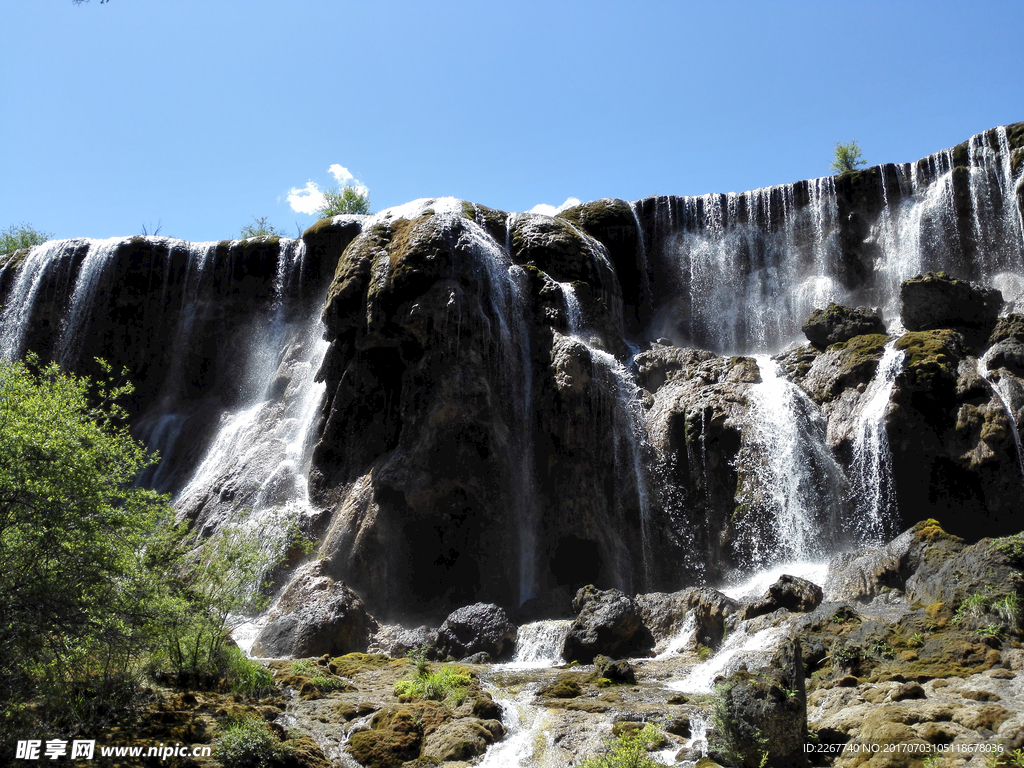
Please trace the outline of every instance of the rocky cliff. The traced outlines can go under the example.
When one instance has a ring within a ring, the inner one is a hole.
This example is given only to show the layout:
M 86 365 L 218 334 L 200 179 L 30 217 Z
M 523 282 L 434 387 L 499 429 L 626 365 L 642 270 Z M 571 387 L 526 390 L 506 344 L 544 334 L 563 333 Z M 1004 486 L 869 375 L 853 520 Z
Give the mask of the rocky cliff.
M 1024 288 L 1024 123 L 991 130 L 921 161 L 738 194 L 594 201 L 552 217 L 507 213 L 452 199 L 422 200 L 375 215 L 320 221 L 298 241 L 272 240 L 195 244 L 161 238 L 58 241 L 7 257 L 0 267 L 0 345 L 8 358 L 32 350 L 86 373 L 97 355 L 127 369 L 139 386 L 131 409 L 137 433 L 164 457 L 149 483 L 175 494 L 181 512 L 210 529 L 240 517 L 278 532 L 282 515 L 317 535 L 323 576 L 350 585 L 378 618 L 445 616 L 453 607 L 486 600 L 536 616 L 564 611 L 576 589 L 590 582 L 630 594 L 709 582 L 729 571 L 790 559 L 823 558 L 844 546 L 882 540 L 920 517 L 936 517 L 951 532 L 973 538 L 1017 531 L 1022 481 L 1019 426 L 1024 396 L 1020 293 Z M 830 304 L 864 309 L 801 335 L 802 324 Z M 982 319 L 964 314 L 981 291 Z M 935 303 L 958 311 L 923 312 Z

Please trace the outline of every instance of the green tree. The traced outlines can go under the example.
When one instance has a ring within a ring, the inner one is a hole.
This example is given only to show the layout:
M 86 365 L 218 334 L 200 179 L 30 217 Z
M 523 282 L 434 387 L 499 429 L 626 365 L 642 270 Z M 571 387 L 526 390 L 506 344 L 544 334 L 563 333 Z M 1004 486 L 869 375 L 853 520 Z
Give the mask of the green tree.
M 861 151 L 856 140 L 846 143 L 837 142 L 835 147 L 834 158 L 830 166 L 833 171 L 839 174 L 856 170 L 859 167 L 867 164 L 861 156 Z
M 267 216 L 257 217 L 254 216 L 254 222 L 243 227 L 240 233 L 240 239 L 245 239 L 261 237 L 280 237 L 284 236 L 283 231 L 279 230 L 269 222 Z
M 352 185 L 346 185 L 340 189 L 335 188 L 324 191 L 324 205 L 315 212 L 321 218 L 325 218 L 343 214 L 370 214 L 370 203 L 368 194 L 362 193 Z
M 159 582 L 145 565 L 147 538 L 159 520 L 173 514 L 167 499 L 132 484 L 140 471 L 155 460 L 129 435 L 118 399 L 131 391 L 130 386 L 95 384 L 29 357 L 26 362 L 0 362 L 0 733 L 5 722 L 13 731 L 28 712 L 26 704 L 33 699 L 35 715 L 46 712 L 45 701 L 56 700 L 63 717 L 76 721 L 90 718 L 89 707 L 113 703 L 131 692 L 154 624 L 160 623 Z
M 48 233 L 37 230 L 25 222 L 15 225 L 11 225 L 4 230 L 0 232 L 0 255 L 10 253 L 19 249 L 41 244 L 52 237 L 52 233 Z

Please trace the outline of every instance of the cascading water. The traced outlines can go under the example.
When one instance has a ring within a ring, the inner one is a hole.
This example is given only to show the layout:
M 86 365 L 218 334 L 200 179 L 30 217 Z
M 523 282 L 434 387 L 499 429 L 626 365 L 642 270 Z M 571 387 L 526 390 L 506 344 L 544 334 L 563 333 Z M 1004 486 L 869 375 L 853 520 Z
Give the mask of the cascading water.
M 554 666 L 562 663 L 562 649 L 571 624 L 570 620 L 545 620 L 519 626 L 515 654 L 511 662 L 499 665 L 503 668 L 516 669 L 530 669 Z
M 852 480 L 856 513 L 853 519 L 857 535 L 862 541 L 878 543 L 893 532 L 892 528 L 898 521 L 898 512 L 892 478 L 892 456 L 885 427 L 885 417 L 897 375 L 902 367 L 904 353 L 896 349 L 896 339 L 886 344 L 875 375 L 862 397 L 862 405 L 856 424 L 853 449 Z
M 572 284 L 560 282 L 567 319 L 569 335 L 587 347 L 596 370 L 603 371 L 606 384 L 614 394 L 615 402 L 613 432 L 616 472 L 620 478 L 628 471 L 635 487 L 636 501 L 640 516 L 641 538 L 645 583 L 651 583 L 652 563 L 652 526 L 648 485 L 644 463 L 644 447 L 647 443 L 646 422 L 639 403 L 639 390 L 627 366 L 622 364 L 615 356 L 594 346 L 586 339 L 583 315 Z M 624 504 L 628 501 L 623 499 L 620 503 Z
M 778 364 L 765 354 L 755 357 L 762 380 L 750 389 L 752 441 L 739 460 L 751 473 L 740 501 L 748 508 L 740 522 L 739 540 L 746 561 L 759 568 L 778 562 L 803 562 L 820 560 L 834 544 L 828 534 L 836 529 L 842 511 L 840 503 L 844 494 L 836 492 L 845 486 L 844 474 L 826 445 L 824 418 L 804 392 L 780 375 Z
M 689 307 L 688 316 L 681 319 L 685 336 L 699 346 L 723 352 L 740 353 L 778 349 L 797 335 L 800 323 L 814 308 L 847 298 L 838 276 L 838 220 L 834 182 L 830 177 L 808 181 L 798 189 L 803 200 L 797 204 L 797 185 L 761 189 L 739 194 L 679 198 L 680 221 L 659 226 L 677 231 L 666 242 L 685 293 L 684 304 Z
M 944 150 L 915 163 L 881 166 L 875 171 L 882 198 L 880 211 L 867 214 L 865 233 L 855 235 L 857 254 L 844 252 L 842 210 L 855 203 L 848 190 L 839 190 L 845 177 L 828 177 L 747 192 L 686 197 L 662 197 L 648 201 L 654 216 L 644 239 L 658 244 L 670 270 L 668 296 L 655 310 L 661 324 L 658 333 L 721 353 L 741 354 L 775 352 L 799 337 L 800 326 L 813 310 L 834 301 L 882 308 L 892 330 L 897 330 L 899 284 L 925 270 L 941 270 L 999 287 L 1011 299 L 1024 290 L 1024 224 L 1014 194 L 1020 173 L 1015 176 L 1005 127 L 974 136 L 962 150 Z M 864 270 L 867 279 L 855 278 L 850 271 Z
M 60 272 L 63 276 L 61 281 L 66 283 L 70 278 L 70 267 L 74 253 L 89 241 L 82 240 L 56 240 L 31 248 L 21 261 L 8 260 L 0 269 L 0 279 L 8 269 L 16 269 L 14 282 L 5 299 L 0 317 L 0 358 L 11 360 L 21 357 L 28 325 L 26 321 L 30 316 L 46 277 L 52 272 Z

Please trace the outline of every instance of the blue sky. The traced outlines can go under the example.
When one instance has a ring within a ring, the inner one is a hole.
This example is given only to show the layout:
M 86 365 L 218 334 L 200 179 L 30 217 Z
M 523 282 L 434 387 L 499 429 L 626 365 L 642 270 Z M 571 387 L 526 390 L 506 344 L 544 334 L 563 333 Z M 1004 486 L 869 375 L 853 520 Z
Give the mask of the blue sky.
M 288 204 L 290 190 L 334 185 L 331 166 L 340 166 L 368 188 L 375 211 L 420 197 L 451 195 L 508 211 L 596 198 L 739 191 L 827 174 L 835 142 L 857 139 L 869 163 L 911 161 L 993 126 L 1024 120 L 1024 1 L 995 2 L 677 2 L 407 2 L 326 0 L 96 0 L 76 7 L 70 0 L 4 0 L 0 12 L 0 89 L 4 102 L 0 139 L 4 176 L 0 191 L 0 228 L 24 220 L 59 237 L 132 235 L 162 224 L 161 234 L 199 240 L 229 238 L 259 215 L 291 234 L 316 220 Z

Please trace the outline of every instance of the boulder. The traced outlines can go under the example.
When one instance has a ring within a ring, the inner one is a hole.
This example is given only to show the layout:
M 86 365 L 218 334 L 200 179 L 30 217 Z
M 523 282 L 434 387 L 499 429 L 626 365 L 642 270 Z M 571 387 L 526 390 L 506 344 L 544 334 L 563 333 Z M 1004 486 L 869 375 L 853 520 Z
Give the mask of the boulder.
M 1002 295 L 998 290 L 984 287 L 952 277 L 943 272 L 930 272 L 904 281 L 900 288 L 900 314 L 904 327 L 911 332 L 947 328 L 957 328 L 988 332 L 992 330 L 1004 303 Z
M 694 620 L 693 644 L 717 648 L 724 637 L 726 619 L 736 611 L 740 604 L 710 587 L 695 587 L 672 593 L 654 593 L 637 595 L 635 600 L 640 608 L 643 624 L 651 633 L 657 647 L 663 645 L 672 637 L 680 632 L 686 619 L 692 615 Z
M 422 754 L 443 762 L 468 760 L 484 753 L 489 745 L 504 735 L 504 730 L 499 720 L 482 720 L 471 717 L 465 717 L 443 724 L 423 741 Z
M 421 648 L 434 648 L 437 643 L 437 630 L 424 625 L 416 628 L 406 628 L 396 624 L 380 625 L 369 644 L 369 652 L 388 655 L 394 658 L 405 657 L 410 650 Z
M 821 604 L 824 595 L 821 587 L 805 579 L 784 574 L 771 586 L 760 600 L 745 606 L 740 613 L 741 619 L 745 620 L 771 613 L 781 608 L 794 612 L 811 612 Z
M 636 602 L 620 591 L 614 589 L 602 591 L 589 584 L 579 590 L 573 602 L 574 609 L 578 611 L 578 617 L 573 622 L 564 643 L 562 655 L 565 660 L 589 663 L 599 654 L 615 656 L 628 647 L 642 626 L 640 609 Z
M 622 683 L 631 684 L 636 683 L 635 672 L 632 666 L 628 661 L 623 659 L 617 660 L 613 660 L 603 655 L 596 655 L 593 661 L 595 669 L 595 677 L 607 679 L 617 683 Z
M 447 617 L 438 630 L 436 647 L 442 657 L 451 657 L 460 659 L 482 653 L 488 654 L 492 659 L 499 659 L 512 654 L 517 635 L 517 628 L 510 620 L 504 610 L 496 605 L 484 603 L 477 603 L 456 610 Z
M 872 334 L 885 334 L 885 327 L 880 317 L 864 307 L 853 309 L 830 301 L 828 308 L 815 310 L 802 326 L 801 330 L 812 344 L 820 348 L 828 347 L 832 344 L 845 342 L 857 336 Z
M 807 764 L 803 751 L 807 730 L 807 710 L 803 663 L 798 642 L 789 639 L 776 651 L 769 666 L 755 675 L 742 670 L 732 675 L 717 687 L 714 718 L 722 725 L 713 731 L 709 744 L 709 756 L 725 764 L 753 768 L 773 767 L 782 768 L 796 768 Z
M 370 616 L 358 595 L 344 584 L 324 574 L 324 561 L 318 560 L 301 568 L 269 612 L 268 623 L 259 633 L 252 647 L 253 656 L 299 658 L 327 654 L 334 656 L 367 651 L 371 634 L 377 629 L 377 622 Z

